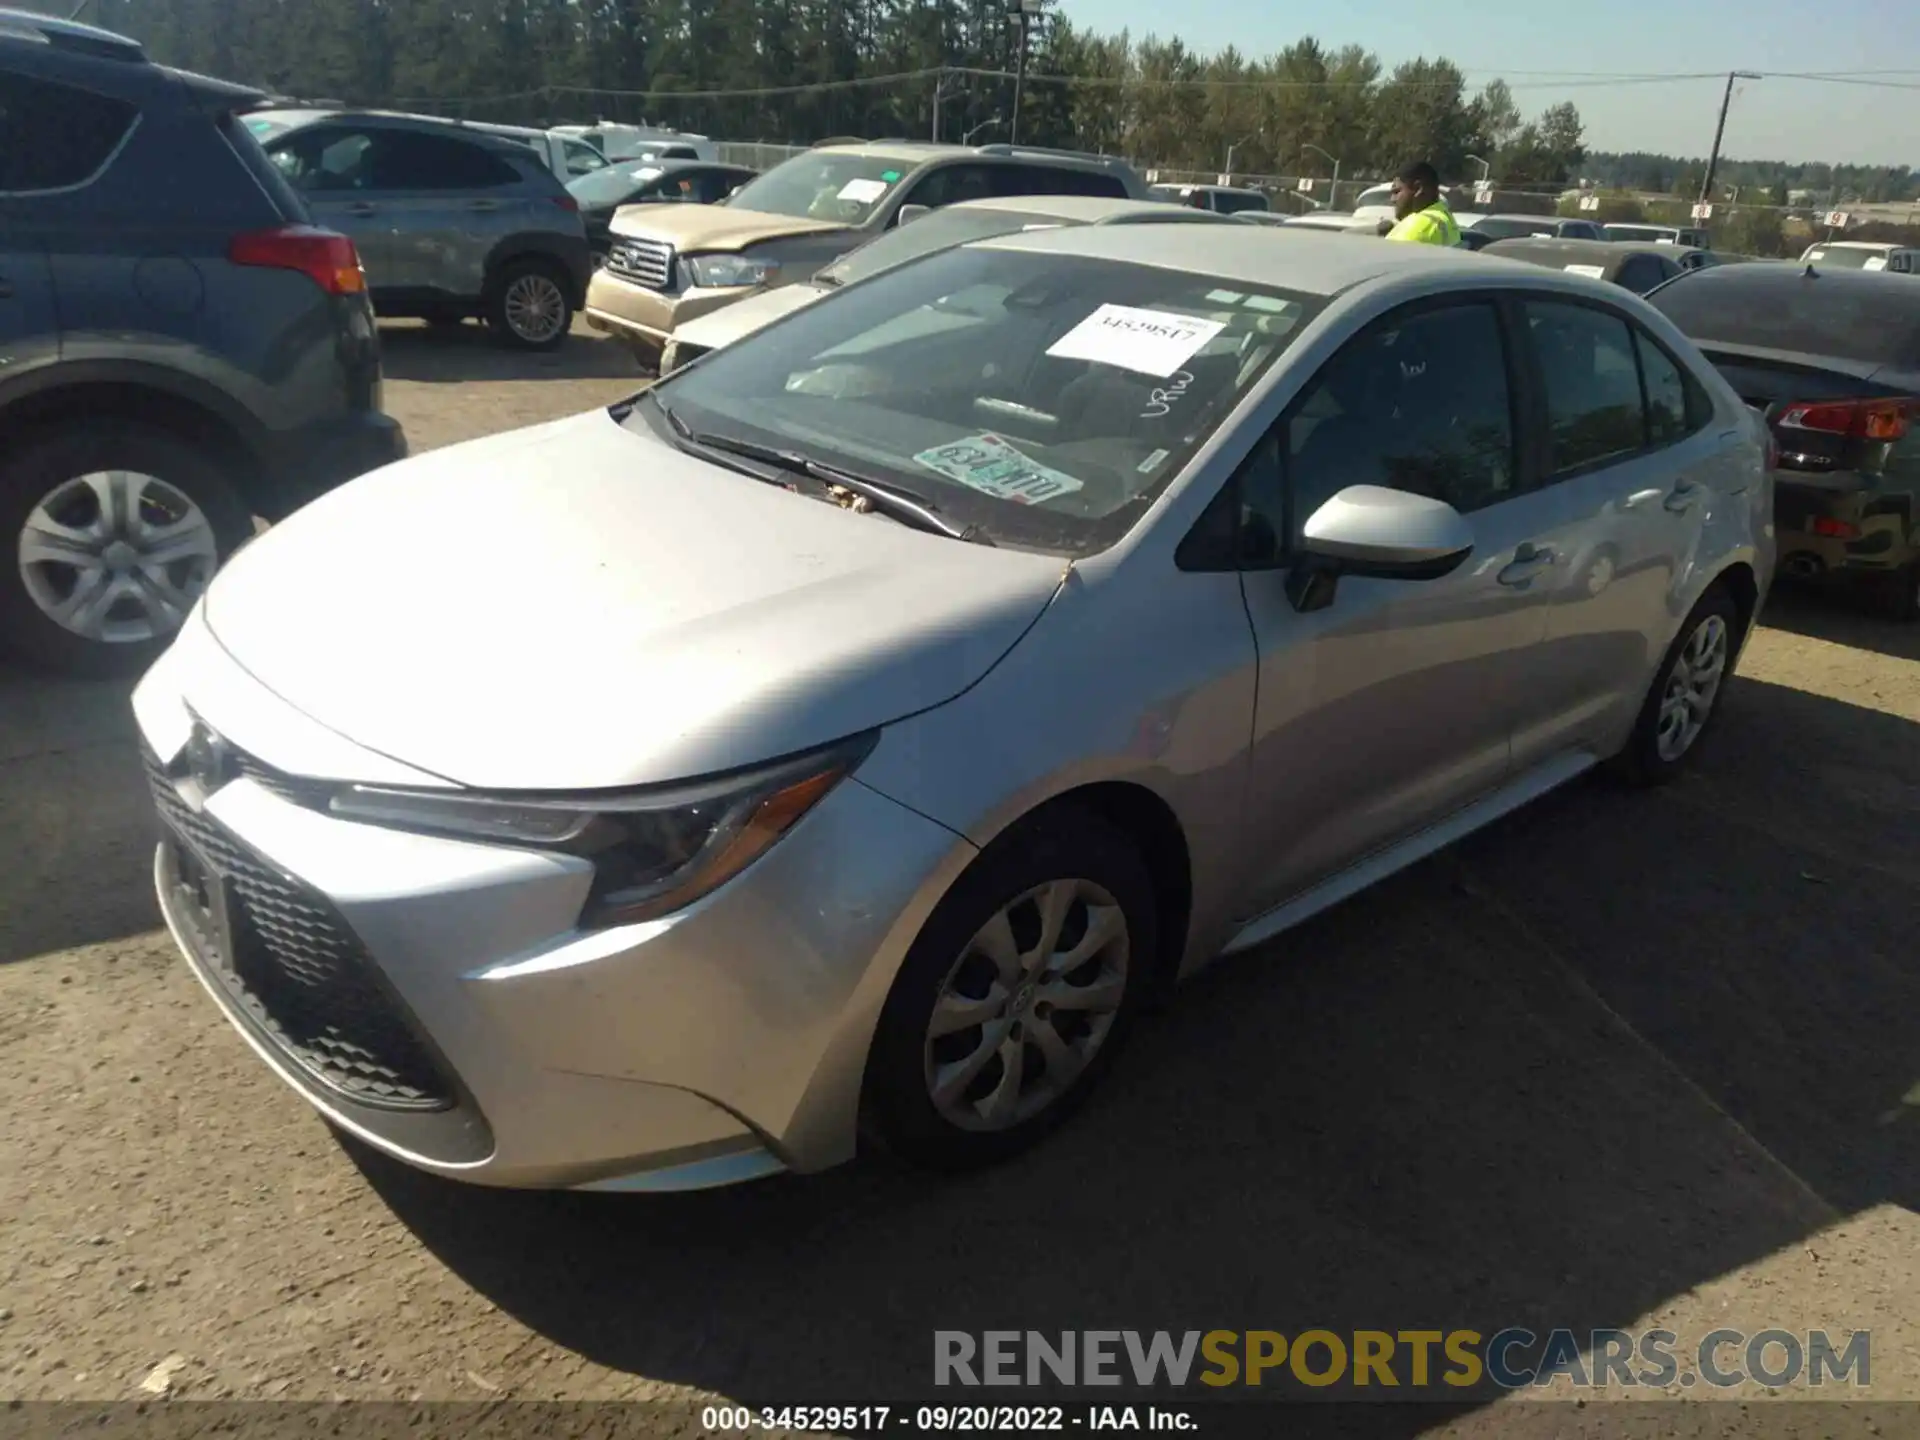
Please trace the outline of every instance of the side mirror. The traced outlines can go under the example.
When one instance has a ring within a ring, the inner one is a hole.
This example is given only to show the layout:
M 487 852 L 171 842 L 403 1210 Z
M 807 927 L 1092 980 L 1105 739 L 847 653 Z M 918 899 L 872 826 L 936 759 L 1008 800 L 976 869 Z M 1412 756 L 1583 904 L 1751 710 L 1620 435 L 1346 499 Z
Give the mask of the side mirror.
M 1440 578 L 1456 569 L 1474 549 L 1474 533 L 1464 517 L 1444 501 L 1379 486 L 1361 485 L 1341 489 L 1310 516 L 1302 529 L 1301 560 L 1290 569 L 1287 580 L 1288 598 L 1300 612 L 1319 609 L 1331 603 L 1339 576 L 1347 574 L 1414 581 Z
M 905 204 L 897 211 L 896 226 L 904 226 L 930 213 L 931 207 L 918 204 Z

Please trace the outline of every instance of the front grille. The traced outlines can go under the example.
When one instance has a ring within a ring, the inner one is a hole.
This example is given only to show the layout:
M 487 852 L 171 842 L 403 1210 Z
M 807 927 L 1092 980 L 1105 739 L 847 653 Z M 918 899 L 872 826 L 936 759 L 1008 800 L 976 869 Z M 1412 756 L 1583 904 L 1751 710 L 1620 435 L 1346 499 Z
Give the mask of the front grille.
M 670 244 L 653 240 L 621 237 L 614 240 L 608 255 L 606 269 L 622 278 L 655 290 L 665 291 L 670 288 L 673 271 L 674 249 Z
M 174 897 L 199 959 L 257 1030 L 319 1084 L 354 1102 L 394 1110 L 442 1110 L 455 1105 L 453 1088 L 386 990 L 369 953 L 318 892 L 273 867 L 212 818 L 190 807 L 166 767 L 143 746 L 149 780 L 161 819 L 180 841 L 217 873 L 206 880 L 224 891 L 228 916 L 227 935 L 216 934 L 196 918 L 198 908 L 182 897 Z M 303 783 L 243 760 L 238 769 L 248 774 L 247 764 L 287 785 Z

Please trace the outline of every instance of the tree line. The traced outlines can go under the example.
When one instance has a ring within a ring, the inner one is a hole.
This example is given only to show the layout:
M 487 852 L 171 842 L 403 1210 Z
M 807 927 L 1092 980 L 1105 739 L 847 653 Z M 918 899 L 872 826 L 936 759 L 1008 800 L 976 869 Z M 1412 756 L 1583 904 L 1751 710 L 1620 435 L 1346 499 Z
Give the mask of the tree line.
M 835 135 L 932 137 L 937 110 L 942 138 L 1007 139 L 1019 35 L 1006 0 L 89 0 L 82 18 L 142 39 L 159 60 L 289 94 L 533 124 L 603 119 L 668 124 L 727 139 L 802 144 Z M 1328 177 L 1337 157 L 1343 179 L 1384 178 L 1411 158 L 1427 158 L 1451 181 L 1491 177 L 1504 187 L 1549 189 L 1588 175 L 1618 188 L 1696 192 L 1704 162 L 1648 154 L 1588 155 L 1578 108 L 1563 99 L 1529 116 L 1500 79 L 1473 90 L 1454 61 L 1425 57 L 1388 68 L 1368 49 L 1305 38 L 1260 59 L 1230 47 L 1207 56 L 1174 39 L 1101 34 L 1074 24 L 1049 2 L 1031 26 L 1019 140 L 1124 155 L 1143 165 L 1185 172 Z M 1727 183 L 1788 189 L 1837 188 L 1836 198 L 1906 198 L 1918 177 L 1865 168 L 1740 162 L 1721 166 Z M 41 9 L 71 10 L 64 0 L 37 0 Z

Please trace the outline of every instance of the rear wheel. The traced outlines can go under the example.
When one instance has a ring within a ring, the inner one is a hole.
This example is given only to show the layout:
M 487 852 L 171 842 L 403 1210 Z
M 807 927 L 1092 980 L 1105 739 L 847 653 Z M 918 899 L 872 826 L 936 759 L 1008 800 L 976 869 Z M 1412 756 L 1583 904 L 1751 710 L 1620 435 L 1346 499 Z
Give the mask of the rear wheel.
M 1706 733 L 1717 716 L 1727 680 L 1731 677 L 1740 635 L 1740 614 L 1732 595 L 1717 585 L 1700 600 L 1683 625 L 1658 670 L 1626 749 L 1615 759 L 1615 770 L 1636 784 L 1659 784 L 1671 779 L 1694 758 Z
M 486 308 L 489 327 L 501 342 L 513 348 L 531 351 L 550 351 L 565 342 L 574 315 L 565 277 L 552 262 L 541 260 L 510 261 L 496 277 L 490 289 Z
M 31 439 L 0 463 L 0 532 L 13 563 L 0 570 L 0 639 L 18 658 L 68 674 L 107 675 L 137 672 L 162 651 L 225 558 L 251 534 L 250 518 L 219 463 L 201 449 L 174 435 L 138 422 L 109 421 Z
M 864 1095 L 868 1134 L 884 1149 L 912 1163 L 943 1170 L 967 1169 L 1005 1158 L 1033 1144 L 1068 1116 L 1108 1069 L 1149 986 L 1158 939 L 1152 878 L 1133 844 L 1096 816 L 1062 807 L 990 846 L 935 910 L 908 955 L 886 1003 L 870 1055 Z

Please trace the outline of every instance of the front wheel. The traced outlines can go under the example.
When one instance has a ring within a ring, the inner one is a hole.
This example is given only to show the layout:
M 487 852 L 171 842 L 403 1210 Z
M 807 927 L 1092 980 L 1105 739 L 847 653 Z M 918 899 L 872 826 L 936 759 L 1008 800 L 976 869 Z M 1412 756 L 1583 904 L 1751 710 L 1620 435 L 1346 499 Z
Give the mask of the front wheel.
M 0 538 L 14 563 L 0 570 L 0 638 L 17 657 L 62 673 L 99 676 L 131 673 L 143 668 L 166 646 L 221 564 L 251 533 L 250 519 L 218 463 L 201 449 L 167 432 L 134 422 L 105 421 L 71 427 L 30 441 L 0 462 Z
M 496 338 L 512 348 L 530 351 L 550 351 L 562 344 L 568 335 L 574 313 L 566 284 L 557 268 L 545 261 L 515 261 L 502 270 L 490 290 L 487 303 L 487 321 Z
M 1157 916 L 1151 876 L 1133 844 L 1096 816 L 1064 808 L 1037 818 L 984 852 L 936 909 L 909 953 L 885 1005 L 868 1063 L 863 1099 L 868 1133 L 883 1149 L 909 1162 L 938 1170 L 961 1170 L 995 1162 L 1029 1147 L 1067 1117 L 1106 1073 L 1150 984 L 1157 946 Z
M 1615 770 L 1633 783 L 1652 785 L 1669 781 L 1694 758 L 1712 722 L 1716 719 L 1738 646 L 1741 622 L 1737 605 L 1725 589 L 1715 586 L 1695 605 L 1663 660 L 1645 700 L 1628 745 L 1616 759 Z

